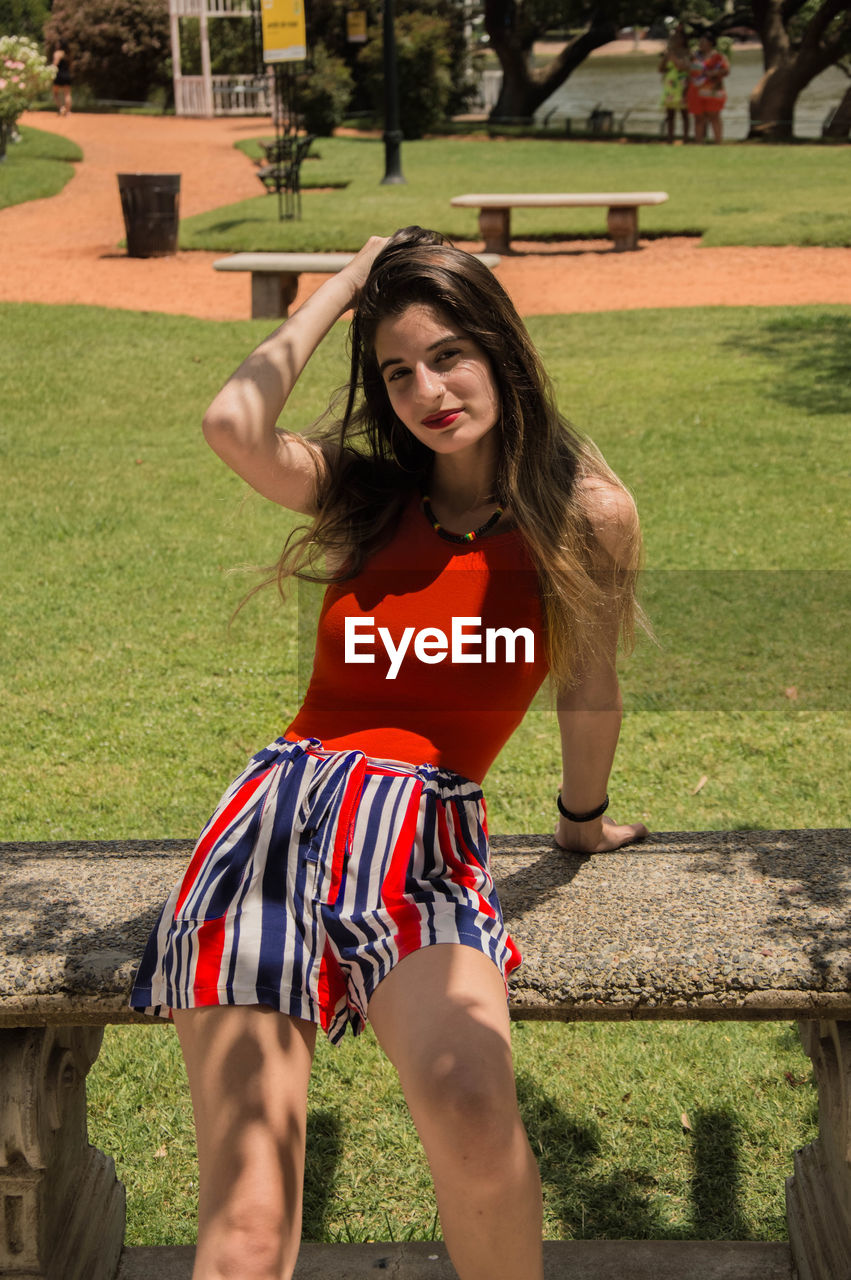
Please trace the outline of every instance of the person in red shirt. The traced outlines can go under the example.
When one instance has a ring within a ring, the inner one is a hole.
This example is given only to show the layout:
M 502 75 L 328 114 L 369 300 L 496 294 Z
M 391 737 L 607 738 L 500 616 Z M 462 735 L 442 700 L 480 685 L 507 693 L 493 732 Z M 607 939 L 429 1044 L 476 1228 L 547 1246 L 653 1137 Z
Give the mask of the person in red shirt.
M 431 1165 L 445 1242 L 460 1280 L 543 1280 L 541 1180 L 517 1109 L 505 980 L 521 957 L 503 922 L 490 871 L 482 779 L 548 671 L 555 685 L 563 767 L 555 838 L 560 847 L 586 854 L 611 850 L 648 834 L 642 823 L 618 823 L 603 815 L 622 711 L 614 658 L 619 634 L 632 628 L 639 533 L 633 500 L 592 444 L 576 435 L 559 415 L 541 362 L 514 307 L 487 267 L 433 233 L 410 227 L 387 240 L 376 236 L 244 361 L 214 399 L 204 418 L 205 438 L 226 463 L 266 498 L 306 517 L 282 554 L 277 574 L 328 581 L 308 694 L 288 730 L 254 758 L 224 795 L 153 932 L 134 987 L 133 1006 L 175 1018 L 192 1090 L 199 1155 L 199 1234 L 193 1279 L 289 1280 L 299 1247 L 307 1091 L 317 1025 L 334 1041 L 369 1022 L 396 1069 Z M 353 306 L 351 380 L 342 419 L 330 430 L 309 437 L 277 424 L 306 363 L 337 319 Z
M 729 61 L 717 48 L 714 36 L 705 34 L 700 37 L 697 50 L 691 61 L 686 102 L 689 111 L 695 118 L 695 140 L 700 143 L 705 141 L 707 121 L 711 127 L 715 141 L 721 143 L 723 136 L 721 113 L 727 98 L 724 82 L 730 71 Z

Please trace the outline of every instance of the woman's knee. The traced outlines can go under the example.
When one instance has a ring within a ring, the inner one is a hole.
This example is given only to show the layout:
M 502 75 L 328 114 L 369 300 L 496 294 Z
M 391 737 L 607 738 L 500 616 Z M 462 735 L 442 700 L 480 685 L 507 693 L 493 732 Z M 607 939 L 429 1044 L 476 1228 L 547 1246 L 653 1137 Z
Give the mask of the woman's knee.
M 466 1061 L 462 1056 L 447 1052 L 433 1062 L 419 1084 L 417 1106 L 412 1109 L 427 1146 L 436 1143 L 487 1168 L 504 1153 L 522 1127 L 519 1115 L 510 1060 L 505 1067 Z

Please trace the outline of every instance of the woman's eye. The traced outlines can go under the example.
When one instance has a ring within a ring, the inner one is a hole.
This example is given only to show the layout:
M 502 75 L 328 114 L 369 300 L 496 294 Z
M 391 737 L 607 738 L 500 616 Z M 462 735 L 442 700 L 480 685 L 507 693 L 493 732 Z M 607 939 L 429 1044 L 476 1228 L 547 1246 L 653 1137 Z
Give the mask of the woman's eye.
M 456 349 L 446 349 L 439 353 L 437 360 L 439 361 L 453 358 L 459 355 L 461 353 Z
M 408 373 L 408 368 L 396 368 L 389 375 L 387 381 L 392 382 L 397 381 Z

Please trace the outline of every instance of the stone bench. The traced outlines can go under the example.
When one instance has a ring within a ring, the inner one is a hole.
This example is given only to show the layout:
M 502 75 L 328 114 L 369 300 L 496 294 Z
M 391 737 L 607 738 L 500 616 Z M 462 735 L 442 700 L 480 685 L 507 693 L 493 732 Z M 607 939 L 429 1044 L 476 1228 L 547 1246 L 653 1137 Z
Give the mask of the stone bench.
M 511 981 L 511 1015 L 522 1020 L 797 1020 L 819 1084 L 819 1139 L 796 1154 L 786 1189 L 790 1243 L 662 1241 L 560 1241 L 546 1243 L 547 1280 L 847 1280 L 851 1273 L 851 853 L 847 831 L 670 833 L 613 854 L 586 858 L 557 851 L 548 836 L 493 838 L 494 872 L 508 923 L 526 959 Z M 87 1144 L 85 1078 L 99 1050 L 103 1024 L 139 1021 L 126 1004 L 135 966 L 163 899 L 188 862 L 191 841 L 0 844 L 3 878 L 0 905 L 0 1276 L 12 1280 L 190 1280 L 192 1248 L 123 1248 L 124 1194 L 110 1158 Z M 367 1280 L 384 1268 L 406 1280 L 450 1280 L 454 1275 L 441 1244 L 304 1245 L 296 1276 Z
M 251 318 L 269 318 L 286 317 L 290 306 L 296 298 L 300 274 L 305 272 L 331 274 L 341 271 L 356 256 L 351 253 L 319 252 L 313 253 L 290 252 L 243 252 L 213 262 L 214 269 L 220 271 L 251 272 Z M 489 267 L 497 266 L 499 257 L 491 254 L 476 255 Z
M 614 251 L 636 250 L 638 246 L 638 208 L 643 205 L 658 205 L 669 200 L 666 192 L 632 192 L 628 193 L 559 193 L 467 194 L 454 197 L 449 201 L 453 207 L 479 208 L 479 226 L 486 252 L 501 254 L 510 252 L 510 220 L 512 208 L 587 207 L 606 207 L 608 233 L 614 243 Z

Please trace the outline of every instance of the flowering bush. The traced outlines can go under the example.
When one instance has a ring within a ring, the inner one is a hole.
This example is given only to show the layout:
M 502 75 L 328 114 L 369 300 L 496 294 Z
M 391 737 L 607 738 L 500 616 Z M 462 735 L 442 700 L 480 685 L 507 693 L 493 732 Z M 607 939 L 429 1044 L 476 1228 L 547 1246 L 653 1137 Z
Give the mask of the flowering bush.
M 5 139 L 20 114 L 43 94 L 51 85 L 55 76 L 55 69 L 50 67 L 34 42 L 24 37 L 4 36 L 0 38 L 0 159 L 5 152 Z

